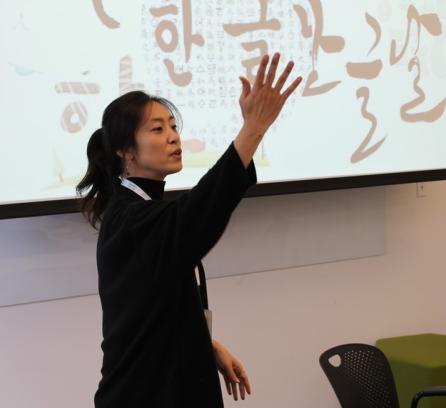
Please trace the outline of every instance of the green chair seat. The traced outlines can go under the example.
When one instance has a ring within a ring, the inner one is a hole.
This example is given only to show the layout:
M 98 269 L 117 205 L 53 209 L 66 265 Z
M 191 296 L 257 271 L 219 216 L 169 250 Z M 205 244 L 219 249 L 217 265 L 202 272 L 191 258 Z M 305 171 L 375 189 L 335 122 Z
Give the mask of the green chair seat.
M 380 339 L 376 342 L 376 346 L 385 354 L 390 364 L 395 381 L 399 402 L 401 408 L 409 407 L 414 394 L 427 387 L 434 386 L 446 385 L 446 335 L 429 333 L 423 334 Z M 446 405 L 444 397 L 434 397 L 420 401 L 419 408 L 445 408 Z

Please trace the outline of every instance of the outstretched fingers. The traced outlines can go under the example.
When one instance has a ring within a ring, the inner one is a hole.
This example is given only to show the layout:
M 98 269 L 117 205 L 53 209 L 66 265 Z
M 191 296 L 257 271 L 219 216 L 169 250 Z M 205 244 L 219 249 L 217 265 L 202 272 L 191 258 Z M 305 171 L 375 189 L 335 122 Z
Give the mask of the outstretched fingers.
M 266 54 L 262 57 L 261 61 L 256 77 L 255 84 L 254 82 L 253 90 L 255 90 L 260 89 L 263 85 L 263 83 L 265 75 L 266 68 L 269 60 L 269 56 L 270 55 Z
M 294 62 L 293 61 L 289 61 L 287 65 L 279 78 L 276 84 L 275 89 L 280 92 L 288 78 L 293 68 L 294 64 Z
M 274 80 L 276 73 L 280 57 L 280 53 L 275 53 L 272 59 L 271 63 L 266 79 L 265 85 L 272 88 L 272 84 Z
M 303 77 L 299 76 L 293 82 L 286 90 L 282 95 L 282 97 L 284 101 L 294 92 L 301 82 Z

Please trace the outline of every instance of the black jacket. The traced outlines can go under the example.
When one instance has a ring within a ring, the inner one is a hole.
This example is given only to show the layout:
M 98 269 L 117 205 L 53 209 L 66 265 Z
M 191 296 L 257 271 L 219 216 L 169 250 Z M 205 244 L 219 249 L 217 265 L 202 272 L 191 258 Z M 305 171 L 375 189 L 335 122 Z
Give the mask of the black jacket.
M 97 244 L 97 263 L 99 279 L 99 292 L 103 313 L 103 340 L 101 345 L 103 352 L 102 378 L 94 399 L 96 408 L 219 408 L 224 406 L 214 353 L 193 269 L 218 241 L 228 224 L 230 216 L 248 188 L 257 182 L 255 166 L 252 160 L 246 170 L 232 142 L 217 162 L 201 179 L 195 187 L 175 200 L 167 201 L 163 199 L 165 182 L 136 177 L 128 177 L 143 189 L 152 199 L 147 201 L 120 184 L 120 179 L 116 178 L 113 196 L 104 213 Z

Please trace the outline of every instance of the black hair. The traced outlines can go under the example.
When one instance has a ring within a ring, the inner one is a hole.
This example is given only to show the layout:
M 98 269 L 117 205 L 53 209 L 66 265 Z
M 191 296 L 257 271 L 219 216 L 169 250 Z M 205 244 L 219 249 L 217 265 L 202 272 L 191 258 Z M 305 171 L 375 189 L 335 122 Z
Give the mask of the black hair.
M 124 164 L 124 158 L 117 154 L 118 149 L 123 152 L 132 147 L 136 148 L 135 134 L 142 121 L 144 110 L 148 103 L 157 102 L 166 107 L 175 118 L 178 131 L 180 131 L 182 122 L 180 112 L 173 103 L 164 98 L 148 94 L 142 91 L 131 91 L 119 97 L 111 102 L 104 111 L 102 119 L 102 126 L 91 135 L 87 147 L 88 167 L 85 175 L 76 187 L 77 194 L 81 196 L 80 205 L 80 210 L 93 228 L 97 229 L 97 223 L 102 221 L 102 216 L 116 186 L 116 179 L 123 174 Z M 82 197 L 82 192 L 91 186 L 91 188 L 85 197 Z

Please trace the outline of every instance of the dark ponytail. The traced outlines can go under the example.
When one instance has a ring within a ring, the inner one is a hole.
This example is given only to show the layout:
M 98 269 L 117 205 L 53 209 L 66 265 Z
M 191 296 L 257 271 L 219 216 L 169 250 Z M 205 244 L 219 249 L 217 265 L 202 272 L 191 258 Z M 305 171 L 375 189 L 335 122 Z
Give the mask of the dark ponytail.
M 97 230 L 97 222 L 102 221 L 102 214 L 105 209 L 106 205 L 110 198 L 112 193 L 111 189 L 113 188 L 110 182 L 111 178 L 111 173 L 109 167 L 114 158 L 109 153 L 104 145 L 105 139 L 104 129 L 100 128 L 93 133 L 90 138 L 87 147 L 88 166 L 86 174 L 76 187 L 77 195 L 81 195 L 82 191 L 91 186 L 91 188 L 85 197 L 83 197 L 80 203 L 80 210 L 86 217 L 89 223 Z
M 118 178 L 123 172 L 124 160 L 117 154 L 118 150 L 124 152 L 131 147 L 136 148 L 135 135 L 143 116 L 146 105 L 150 102 L 155 101 L 164 105 L 176 119 L 177 126 L 181 127 L 181 116 L 177 108 L 169 101 L 163 98 L 149 95 L 141 91 L 133 91 L 120 96 L 109 104 L 103 113 L 102 126 L 91 135 L 87 147 L 88 167 L 85 175 L 76 187 L 77 194 L 82 197 L 80 202 L 80 210 L 92 226 L 97 229 L 97 224 L 101 222 L 104 211 L 118 184 Z M 86 196 L 82 196 L 82 192 L 91 186 Z

